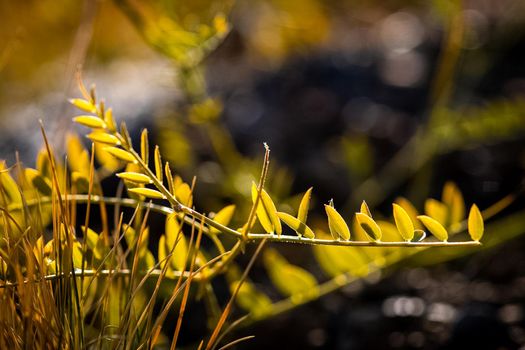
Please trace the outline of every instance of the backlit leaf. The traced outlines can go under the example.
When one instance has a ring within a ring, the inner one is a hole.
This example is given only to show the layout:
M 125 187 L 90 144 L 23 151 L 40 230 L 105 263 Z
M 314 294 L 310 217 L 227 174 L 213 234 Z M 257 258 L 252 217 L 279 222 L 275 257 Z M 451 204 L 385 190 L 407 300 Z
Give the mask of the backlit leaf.
M 299 267 L 289 263 L 276 251 L 272 249 L 267 249 L 264 253 L 263 260 L 266 268 L 274 285 L 283 295 L 293 297 L 298 297 L 302 294 L 308 293 L 312 293 L 316 294 L 318 291 L 318 286 L 317 281 L 313 275 L 307 271 Z
M 171 260 L 171 264 L 174 269 L 179 271 L 183 270 L 186 262 L 188 251 L 187 243 L 185 237 L 182 232 L 182 227 L 180 223 L 176 213 L 171 213 L 173 214 L 168 215 L 165 222 L 166 246 L 168 255 L 173 249 L 173 254 Z
M 116 158 L 124 161 L 129 162 L 136 163 L 134 156 L 130 153 L 122 149 L 115 147 L 107 147 L 103 149 Z
M 156 146 L 155 147 L 154 155 L 155 159 L 155 168 L 156 176 L 161 183 L 163 182 L 163 170 L 162 163 L 159 146 L 158 145 Z
M 144 128 L 141 134 L 141 157 L 145 164 L 147 165 L 149 162 L 149 147 L 148 134 L 148 130 Z
M 465 205 L 463 197 L 461 192 L 457 186 L 452 182 L 447 182 L 444 186 L 443 190 L 442 199 L 443 203 L 448 207 L 449 217 L 449 225 L 454 225 L 459 223 L 463 221 L 465 217 Z
M 9 173 L 2 171 L 0 174 L 0 188 L 7 196 L 9 203 L 22 203 L 22 198 L 19 189 L 16 183 Z M 0 170 L 5 169 L 5 163 L 0 162 Z
M 103 144 L 112 146 L 116 146 L 120 145 L 120 141 L 119 140 L 116 136 L 103 132 L 99 132 L 95 131 L 87 135 L 87 138 L 94 142 L 102 143 Z
M 338 239 L 349 240 L 350 238 L 350 231 L 347 224 L 340 214 L 334 208 L 329 205 L 325 205 L 325 210 L 328 217 L 328 222 L 331 235 L 334 239 Z
M 412 221 L 410 217 L 403 207 L 393 202 L 393 214 L 395 221 L 397 229 L 401 235 L 406 241 L 410 241 L 414 236 L 414 226 Z
M 272 303 L 270 298 L 265 294 L 260 291 L 253 286 L 253 284 L 245 280 L 239 289 L 239 290 L 235 300 L 238 305 L 243 309 L 249 312 L 255 319 L 263 317 L 267 312 L 271 310 Z M 236 289 L 238 285 L 238 281 L 235 281 L 230 284 L 230 291 L 233 293 Z
M 363 213 L 356 213 L 356 218 L 359 224 L 370 238 L 375 241 L 380 241 L 382 236 L 382 233 L 380 228 L 374 220 L 369 216 Z
M 443 241 L 447 241 L 448 239 L 448 234 L 447 230 L 443 227 L 443 225 L 436 220 L 428 216 L 424 215 L 421 215 L 417 217 L 431 233 L 439 240 Z
M 133 189 L 128 189 L 128 191 L 135 194 L 142 195 L 149 198 L 158 199 L 165 199 L 165 196 L 160 192 L 159 191 L 147 188 L 131 188 Z
M 236 206 L 232 204 L 227 206 L 223 208 L 217 213 L 213 216 L 213 220 L 218 223 L 224 226 L 227 226 L 230 222 L 232 218 L 235 211 Z M 211 227 L 209 229 L 211 234 L 218 234 L 221 232 L 215 228 Z
M 116 125 L 111 108 L 109 108 L 105 111 L 104 116 L 104 120 L 106 123 L 108 131 L 109 129 L 111 132 L 115 132 L 116 130 Z
M 340 276 L 341 274 L 348 273 L 357 277 L 363 277 L 369 274 L 369 266 L 366 257 L 364 256 L 361 248 L 353 247 L 342 247 L 323 245 L 315 245 L 313 248 L 316 259 L 322 268 L 329 276 L 334 277 Z
M 360 213 L 364 214 L 371 218 L 372 218 L 372 215 L 368 206 L 366 202 L 366 201 L 363 200 L 360 207 Z
M 282 228 L 280 220 L 277 214 L 277 210 L 274 203 L 271 198 L 266 191 L 262 188 L 261 192 L 256 213 L 259 220 L 264 229 L 269 233 L 275 233 L 279 236 L 282 232 Z M 256 201 L 258 193 L 257 186 L 252 182 L 252 190 L 251 192 L 253 204 Z
M 124 172 L 116 174 L 116 176 L 124 180 L 142 184 L 147 184 L 152 182 L 150 178 L 146 175 L 140 173 L 134 172 Z
M 90 172 L 90 157 L 88 151 L 84 147 L 80 139 L 77 134 L 68 133 L 66 137 L 67 155 L 67 159 L 71 170 L 79 172 L 82 175 L 87 178 L 89 178 Z
M 446 205 L 439 201 L 431 198 L 430 198 L 425 201 L 425 214 L 430 217 L 437 221 L 442 225 L 445 226 L 447 222 L 448 214 L 448 209 Z
M 471 208 L 469 213 L 468 222 L 468 230 L 469 234 L 474 241 L 478 241 L 482 238 L 484 230 L 484 224 L 483 219 L 478 207 L 474 204 Z
M 96 106 L 92 103 L 89 101 L 83 99 L 77 98 L 73 98 L 75 99 L 70 99 L 69 102 L 79 109 L 83 110 L 83 111 L 91 113 L 95 113 L 96 111 Z
M 190 186 L 186 183 L 183 183 L 176 187 L 175 194 L 176 197 L 179 202 L 184 205 L 190 207 L 192 206 L 192 195 Z
M 102 129 L 106 128 L 106 123 L 100 118 L 95 116 L 87 115 L 82 115 L 73 118 L 73 121 L 81 125 L 91 128 L 102 128 Z
M 310 187 L 305 193 L 303 196 L 299 207 L 297 219 L 302 222 L 305 223 L 307 222 L 307 217 L 310 203 L 312 190 L 314 188 Z
M 407 199 L 403 197 L 397 197 L 394 202 L 400 206 L 406 211 L 410 218 L 413 224 L 415 229 L 422 229 L 423 227 L 419 221 L 418 222 L 417 217 L 419 214 L 417 210 L 413 204 Z
M 30 168 L 26 168 L 25 173 L 26 179 L 42 194 L 47 196 L 51 195 L 52 189 L 52 185 L 50 181 L 42 176 L 38 170 Z
M 301 236 L 312 239 L 315 237 L 314 233 L 307 225 L 291 215 L 283 212 L 278 212 L 277 214 L 282 221 L 288 226 L 291 228 Z

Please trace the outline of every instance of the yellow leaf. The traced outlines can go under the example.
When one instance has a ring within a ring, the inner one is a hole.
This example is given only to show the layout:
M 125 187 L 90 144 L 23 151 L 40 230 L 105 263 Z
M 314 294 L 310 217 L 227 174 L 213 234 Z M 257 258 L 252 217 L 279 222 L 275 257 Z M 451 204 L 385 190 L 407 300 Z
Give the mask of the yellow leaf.
M 145 164 L 147 165 L 149 162 L 149 149 L 148 134 L 148 130 L 144 129 L 141 134 L 141 157 Z
M 124 161 L 129 162 L 136 163 L 134 156 L 130 153 L 122 149 L 115 147 L 107 147 L 103 149 L 116 158 Z
M 14 203 L 22 203 L 22 197 L 19 188 L 14 180 L 7 171 L 2 171 L 4 172 L 0 172 L 0 189 L 6 194 L 7 198 L 9 204 Z M 0 170 L 5 169 L 5 164 L 2 162 L 0 162 Z M 0 195 L 0 200 L 2 199 Z
M 483 218 L 479 209 L 474 203 L 470 210 L 468 220 L 468 230 L 469 234 L 474 241 L 478 241 L 482 238 L 484 230 L 484 225 Z
M 88 151 L 84 147 L 79 137 L 76 134 L 70 133 L 66 137 L 67 153 L 67 157 L 69 165 L 71 170 L 79 172 L 82 175 L 87 178 L 89 178 L 90 170 L 90 157 Z
M 463 197 L 461 192 L 457 186 L 452 182 L 447 182 L 444 186 L 443 190 L 442 199 L 443 203 L 448 207 L 449 217 L 449 225 L 454 225 L 459 223 L 463 221 L 465 217 L 465 205 Z
M 310 202 L 311 198 L 312 188 L 311 186 L 305 193 L 303 196 L 299 207 L 297 219 L 302 222 L 305 223 L 307 222 L 307 218 L 309 207 Z
M 174 193 L 174 181 L 172 173 L 170 167 L 169 162 L 166 162 L 164 167 L 166 179 L 167 179 L 168 187 L 170 193 Z
M 315 245 L 313 248 L 316 259 L 324 271 L 331 277 L 335 277 L 345 273 L 349 273 L 354 276 L 361 277 L 368 275 L 369 271 L 369 265 L 365 256 L 361 248 L 355 247 L 342 247 L 323 245 Z M 322 239 L 329 235 L 321 233 L 320 233 Z
M 166 239 L 165 235 L 161 235 L 159 239 L 158 248 L 158 260 L 160 264 L 160 268 L 163 269 L 166 263 L 166 258 L 168 254 L 167 250 Z
M 73 121 L 84 126 L 91 128 L 102 128 L 102 129 L 106 128 L 106 123 L 100 118 L 95 116 L 87 115 L 82 115 L 73 118 Z
M 38 170 L 30 168 L 26 168 L 25 173 L 26 179 L 42 194 L 47 196 L 51 195 L 52 191 L 52 185 L 50 181 L 42 176 Z
M 340 214 L 332 207 L 328 205 L 325 205 L 325 210 L 328 217 L 328 222 L 331 235 L 334 239 L 338 239 L 342 238 L 344 240 L 350 240 L 350 231 L 347 224 Z
M 282 232 L 282 228 L 280 220 L 277 214 L 277 210 L 271 198 L 266 191 L 262 188 L 258 205 L 256 212 L 258 218 L 266 232 L 271 233 L 275 233 L 279 236 Z M 256 201 L 258 193 L 257 186 L 252 182 L 252 192 L 251 190 L 253 204 Z
M 178 199 L 180 203 L 186 206 L 191 207 L 192 205 L 192 195 L 190 186 L 186 183 L 183 183 L 176 187 L 175 194 L 176 198 Z
M 439 240 L 443 241 L 447 241 L 448 239 L 448 233 L 441 223 L 430 217 L 425 215 L 421 215 L 417 217 L 432 234 Z
M 104 116 L 104 121 L 106 122 L 108 130 L 112 131 L 112 132 L 116 131 L 116 125 L 111 108 L 109 108 L 105 111 Z
M 380 228 L 382 233 L 382 238 L 380 239 L 384 242 L 399 242 L 403 240 L 404 239 L 399 232 L 396 226 L 392 223 L 388 221 L 379 220 L 375 221 Z M 393 248 L 396 249 L 398 248 Z
M 247 282 L 249 281 L 244 281 L 240 287 L 237 295 L 235 299 L 236 303 L 243 309 L 249 312 L 255 319 L 263 317 L 267 312 L 271 310 L 272 303 L 270 298 L 265 294 L 255 288 L 252 283 Z M 230 284 L 230 290 L 232 293 L 236 290 L 238 285 L 238 281 L 235 281 Z
M 363 200 L 360 207 L 360 213 L 364 214 L 371 218 L 372 218 L 372 215 L 368 206 L 366 202 L 366 201 Z
M 163 170 L 162 163 L 159 146 L 157 145 L 156 144 L 154 152 L 155 168 L 156 176 L 161 183 L 163 182 Z
M 415 229 L 422 229 L 423 227 L 419 221 L 418 222 L 417 217 L 419 214 L 417 210 L 411 202 L 407 199 L 403 197 L 398 197 L 394 202 L 400 206 L 406 211 L 410 218 L 413 224 Z
M 95 143 L 95 157 L 97 161 L 102 167 L 106 169 L 112 173 L 123 167 L 122 166 L 122 163 L 117 159 L 106 151 L 104 149 L 106 146 L 100 143 Z M 131 162 L 127 165 L 132 164 Z
M 414 226 L 412 221 L 409 215 L 402 206 L 401 206 L 393 202 L 393 213 L 397 229 L 401 235 L 406 241 L 411 241 L 414 236 Z
M 307 225 L 291 215 L 283 212 L 278 212 L 277 214 L 282 221 L 288 226 L 291 228 L 301 236 L 312 239 L 316 236 L 315 235 L 314 233 Z
M 317 281 L 311 273 L 299 267 L 289 263 L 276 251 L 272 249 L 267 249 L 264 253 L 263 260 L 266 268 L 274 285 L 283 295 L 291 297 L 298 297 L 307 293 L 318 293 L 318 286 Z
M 448 209 L 446 205 L 439 201 L 431 198 L 430 198 L 425 201 L 425 214 L 439 222 L 441 225 L 445 226 L 447 222 L 448 214 Z
M 166 243 L 167 253 L 170 253 L 173 249 L 173 254 L 171 260 L 171 265 L 175 270 L 180 271 L 184 269 L 186 263 L 188 252 L 188 246 L 176 213 L 172 213 L 166 218 L 165 227 L 166 239 Z
M 86 112 L 92 113 L 96 113 L 96 106 L 92 103 L 89 101 L 83 99 L 77 98 L 73 98 L 75 99 L 70 99 L 69 102 L 79 109 L 80 109 Z
M 133 189 L 128 189 L 128 191 L 135 194 L 142 195 L 149 198 L 158 199 L 165 199 L 166 197 L 160 192 L 159 191 L 147 188 L 131 188 Z
M 149 252 L 148 248 L 149 238 L 149 234 L 150 232 L 148 227 L 145 227 L 141 233 L 138 236 L 137 246 L 138 252 L 139 257 L 143 257 Z
M 359 224 L 370 238 L 375 241 L 380 241 L 382 236 L 382 233 L 380 228 L 374 220 L 369 216 L 363 213 L 356 213 L 356 218 Z
M 103 132 L 99 132 L 95 131 L 87 135 L 87 138 L 94 142 L 101 143 L 107 145 L 113 146 L 117 146 L 121 144 L 119 140 L 116 136 Z
M 134 249 L 135 243 L 136 245 L 137 236 L 136 232 L 134 228 L 124 223 L 123 228 L 123 233 L 128 247 L 128 251 Z
M 225 207 L 213 216 L 213 220 L 218 223 L 224 226 L 227 226 L 230 222 L 232 218 L 236 208 L 236 206 L 232 204 Z M 211 227 L 209 229 L 211 234 L 218 234 L 221 232 L 215 228 Z
M 141 184 L 147 184 L 152 182 L 150 178 L 146 175 L 140 173 L 134 172 L 122 172 L 124 173 L 120 173 L 116 174 L 116 176 L 124 180 L 125 180 Z

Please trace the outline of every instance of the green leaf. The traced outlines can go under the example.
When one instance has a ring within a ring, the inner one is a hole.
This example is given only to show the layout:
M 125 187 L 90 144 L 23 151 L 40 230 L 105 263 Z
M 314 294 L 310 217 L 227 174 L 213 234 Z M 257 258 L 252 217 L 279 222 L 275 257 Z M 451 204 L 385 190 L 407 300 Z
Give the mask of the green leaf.
M 483 218 L 479 209 L 474 203 L 470 210 L 468 220 L 468 230 L 469 234 L 474 241 L 480 241 L 483 235 L 484 229 L 484 223 Z
M 315 236 L 314 232 L 303 222 L 289 214 L 282 212 L 277 212 L 277 214 L 282 221 L 288 226 L 298 233 L 299 236 L 303 236 L 307 238 L 313 239 Z
M 165 199 L 166 197 L 160 192 L 159 191 L 147 188 L 131 188 L 133 189 L 128 189 L 128 191 L 135 194 L 142 195 L 149 198 L 158 199 Z
M 303 196 L 299 207 L 297 219 L 301 222 L 306 223 L 307 221 L 307 217 L 311 198 L 311 194 L 313 189 L 311 186 L 305 193 Z
M 115 147 L 107 147 L 103 149 L 116 158 L 120 160 L 128 162 L 135 163 L 137 162 L 132 154 L 122 149 Z
M 439 240 L 443 241 L 447 241 L 448 239 L 448 234 L 447 230 L 443 227 L 443 225 L 436 220 L 428 216 L 424 215 L 421 215 L 417 217 L 430 232 Z
M 141 134 L 141 157 L 145 164 L 147 165 L 149 162 L 149 149 L 148 134 L 148 130 L 144 128 Z
M 116 176 L 124 180 L 130 181 L 135 183 L 144 184 L 148 184 L 152 182 L 150 178 L 146 175 L 140 173 L 134 172 L 124 172 L 116 174 Z
M 408 241 L 412 240 L 414 236 L 414 226 L 412 221 L 409 215 L 402 206 L 401 206 L 393 202 L 393 214 L 395 221 L 397 229 L 403 238 Z
M 159 146 L 157 145 L 156 144 L 154 152 L 155 164 L 155 168 L 156 176 L 161 183 L 163 182 L 163 170 L 162 163 Z
M 73 98 L 75 99 L 70 99 L 69 102 L 79 109 L 80 109 L 86 112 L 92 113 L 96 113 L 96 106 L 92 103 L 89 101 L 83 99 L 77 98 Z
M 86 115 L 82 115 L 73 118 L 73 121 L 84 126 L 91 128 L 99 128 L 103 129 L 106 128 L 106 123 L 100 118 L 96 116 Z
M 115 136 L 107 133 L 94 131 L 86 136 L 86 137 L 92 141 L 112 146 L 117 146 L 121 144 L 118 138 Z
M 325 210 L 328 217 L 328 222 L 331 235 L 334 239 L 338 239 L 349 240 L 350 238 L 350 231 L 347 224 L 340 214 L 334 208 L 329 205 L 325 205 Z
M 227 206 L 223 208 L 213 216 L 213 220 L 218 223 L 224 226 L 228 226 L 232 218 L 236 208 L 236 206 L 232 204 Z M 211 234 L 218 234 L 221 232 L 214 227 L 210 227 L 209 229 Z
M 370 238 L 375 241 L 380 241 L 382 236 L 382 233 L 380 228 L 374 220 L 369 216 L 363 213 L 356 213 L 356 218 L 359 224 Z
M 262 188 L 258 206 L 256 212 L 258 218 L 265 231 L 269 233 L 275 233 L 279 236 L 282 232 L 282 228 L 280 220 L 277 214 L 277 210 L 274 203 L 266 191 Z M 251 190 L 253 204 L 256 201 L 258 192 L 257 187 L 254 182 L 252 184 L 252 192 Z

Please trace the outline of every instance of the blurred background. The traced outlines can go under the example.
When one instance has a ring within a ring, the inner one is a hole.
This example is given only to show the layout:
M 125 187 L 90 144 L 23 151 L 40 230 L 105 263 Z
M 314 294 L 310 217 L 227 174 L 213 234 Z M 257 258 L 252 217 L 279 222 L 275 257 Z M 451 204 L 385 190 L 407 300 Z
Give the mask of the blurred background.
M 322 205 L 332 198 L 341 212 L 353 213 L 364 198 L 373 209 L 386 214 L 396 196 L 406 196 L 421 209 L 426 198 L 439 198 L 446 181 L 456 182 L 469 205 L 474 201 L 483 209 L 512 193 L 518 198 L 500 213 L 488 234 L 501 238 L 475 254 L 438 252 L 400 265 L 282 315 L 239 331 L 256 335 L 256 339 L 238 347 L 248 349 L 275 346 L 285 349 L 457 348 L 510 349 L 525 347 L 525 238 L 506 241 L 525 232 L 525 205 L 521 196 L 525 162 L 525 2 L 517 0 L 449 1 L 254 0 L 218 1 L 50 0 L 0 1 L 0 156 L 12 164 L 17 150 L 21 159 L 30 165 L 42 143 L 37 120 L 41 118 L 57 149 L 64 149 L 64 136 L 75 129 L 70 121 L 74 113 L 66 99 L 79 95 L 75 75 L 82 66 L 83 81 L 96 84 L 99 96 L 104 97 L 119 119 L 125 120 L 135 136 L 147 126 L 175 170 L 188 180 L 197 175 L 196 202 L 201 209 L 211 211 L 228 202 L 248 203 L 251 180 L 260 172 L 264 141 L 270 145 L 272 159 L 268 190 L 284 209 L 297 206 L 302 191 L 314 186 L 313 222 L 323 221 Z M 278 247 L 289 260 L 324 278 L 309 249 Z M 261 267 L 256 267 L 252 278 L 274 301 L 279 298 Z M 191 345 L 191 327 L 186 340 Z M 114 184 L 108 179 L 108 192 Z

